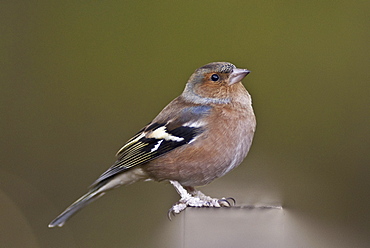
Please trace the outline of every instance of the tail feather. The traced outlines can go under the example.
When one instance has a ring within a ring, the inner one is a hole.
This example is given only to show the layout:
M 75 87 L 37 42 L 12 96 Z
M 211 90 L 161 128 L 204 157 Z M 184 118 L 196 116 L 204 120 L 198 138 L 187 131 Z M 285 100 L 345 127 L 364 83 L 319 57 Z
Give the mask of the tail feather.
M 105 193 L 101 191 L 101 187 L 95 187 L 72 204 L 64 211 L 47 226 L 51 228 L 57 226 L 62 227 L 64 224 L 70 217 L 90 203 L 104 195 Z
M 93 185 L 91 189 L 87 193 L 81 197 L 71 205 L 63 212 L 50 223 L 49 226 L 51 228 L 57 226 L 62 227 L 67 220 L 73 215 L 88 204 L 104 195 L 106 191 L 116 188 L 122 185 L 127 185 L 135 182 L 141 180 L 148 179 L 148 175 L 139 167 L 135 167 L 120 174 L 114 175 L 108 178 Z

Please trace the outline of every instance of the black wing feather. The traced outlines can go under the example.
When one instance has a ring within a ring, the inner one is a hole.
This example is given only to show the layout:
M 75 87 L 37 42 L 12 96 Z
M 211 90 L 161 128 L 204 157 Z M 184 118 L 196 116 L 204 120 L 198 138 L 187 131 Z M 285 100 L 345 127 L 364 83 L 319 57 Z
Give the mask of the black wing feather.
M 143 129 L 132 138 L 121 148 L 117 154 L 117 161 L 91 185 L 94 186 L 107 179 L 117 174 L 136 166 L 141 165 L 161 156 L 185 144 L 187 144 L 197 136 L 203 132 L 202 128 L 196 127 L 187 127 L 181 126 L 167 131 L 167 133 L 174 136 L 184 138 L 180 141 L 175 141 L 163 139 L 147 138 L 147 134 L 163 126 L 168 127 L 164 124 L 154 123 Z

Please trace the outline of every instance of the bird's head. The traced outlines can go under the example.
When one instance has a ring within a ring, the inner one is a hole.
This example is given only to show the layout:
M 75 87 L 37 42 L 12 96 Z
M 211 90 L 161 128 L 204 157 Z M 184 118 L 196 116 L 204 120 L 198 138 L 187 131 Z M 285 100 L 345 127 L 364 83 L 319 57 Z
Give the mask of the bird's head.
M 251 71 L 244 69 L 238 69 L 233 64 L 226 62 L 213 62 L 215 63 L 210 63 L 199 68 L 192 74 L 187 83 L 183 95 L 186 99 L 195 103 L 203 104 L 212 103 L 226 103 L 230 102 L 232 98 L 232 94 L 240 88 L 244 88 L 240 82 Z

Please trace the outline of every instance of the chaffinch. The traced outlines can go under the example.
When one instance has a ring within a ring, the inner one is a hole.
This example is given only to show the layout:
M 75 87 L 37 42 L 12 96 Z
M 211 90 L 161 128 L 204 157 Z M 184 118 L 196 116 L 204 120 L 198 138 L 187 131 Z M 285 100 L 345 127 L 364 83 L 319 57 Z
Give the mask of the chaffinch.
M 152 121 L 129 140 L 117 153 L 117 161 L 93 183 L 89 191 L 75 202 L 50 223 L 49 227 L 61 226 L 76 212 L 94 200 L 104 195 L 106 191 L 122 185 L 127 185 L 142 180 L 169 181 L 175 188 L 180 195 L 181 199 L 171 207 L 170 213 L 179 213 L 188 207 L 212 207 L 231 206 L 226 198 L 219 199 L 208 197 L 193 187 L 205 185 L 222 176 L 240 164 L 246 156 L 250 148 L 255 131 L 256 121 L 252 106 L 251 97 L 240 81 L 250 72 L 245 69 L 238 69 L 233 64 L 225 62 L 214 62 L 199 68 L 191 75 L 182 94 L 167 105 Z

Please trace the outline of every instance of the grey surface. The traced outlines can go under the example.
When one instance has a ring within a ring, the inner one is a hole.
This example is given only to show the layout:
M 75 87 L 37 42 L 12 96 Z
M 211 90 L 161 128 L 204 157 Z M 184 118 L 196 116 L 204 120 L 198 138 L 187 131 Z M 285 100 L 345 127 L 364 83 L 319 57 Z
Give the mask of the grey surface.
M 252 208 L 249 206 L 243 206 L 241 207 L 215 209 L 204 209 L 194 208 L 188 209 L 174 220 L 175 226 L 172 222 L 167 224 L 161 237 L 157 239 L 156 247 L 201 248 L 223 248 L 227 247 L 242 248 L 246 247 L 251 248 L 259 248 L 268 247 L 281 248 L 310 248 L 317 247 L 327 248 L 364 247 L 368 245 L 365 240 L 358 239 L 351 230 L 337 227 L 316 219 L 305 216 L 290 210 L 281 209 Z

